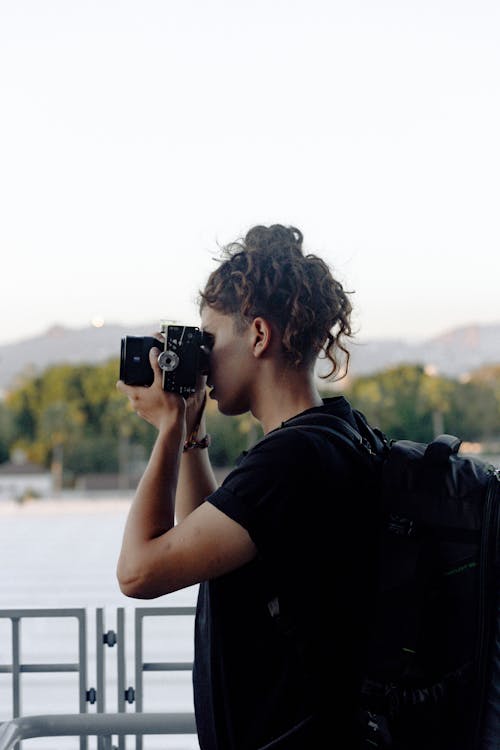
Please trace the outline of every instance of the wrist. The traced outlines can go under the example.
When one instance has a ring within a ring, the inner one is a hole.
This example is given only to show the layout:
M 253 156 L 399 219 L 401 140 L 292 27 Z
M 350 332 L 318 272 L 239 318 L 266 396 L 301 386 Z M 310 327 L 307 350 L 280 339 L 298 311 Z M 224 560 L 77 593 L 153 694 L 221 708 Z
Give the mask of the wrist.
M 203 438 L 199 440 L 195 437 L 190 437 L 184 441 L 183 448 L 183 453 L 191 451 L 195 449 L 203 449 L 208 448 L 211 443 L 211 438 L 210 434 L 206 433 Z
M 205 392 L 201 403 L 197 409 L 196 416 L 192 423 L 187 428 L 187 434 L 183 446 L 183 453 L 194 449 L 200 449 L 207 448 L 210 443 L 210 436 L 206 433 L 205 424 L 204 411 L 206 403 L 206 392 Z
M 158 438 L 167 443 L 171 443 L 182 444 L 185 439 L 185 429 L 182 420 L 173 422 L 170 420 L 166 420 L 160 424 L 158 430 Z

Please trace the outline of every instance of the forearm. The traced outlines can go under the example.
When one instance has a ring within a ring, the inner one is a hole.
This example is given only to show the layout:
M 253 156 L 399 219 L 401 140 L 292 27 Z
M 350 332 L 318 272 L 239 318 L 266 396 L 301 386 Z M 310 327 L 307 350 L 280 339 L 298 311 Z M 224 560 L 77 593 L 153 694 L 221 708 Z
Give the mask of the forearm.
M 126 578 L 130 570 L 141 566 L 141 559 L 146 553 L 147 544 L 170 529 L 174 525 L 175 509 L 175 499 L 184 433 L 182 424 L 177 424 L 164 431 L 159 432 L 146 469 L 138 485 L 128 516 L 124 531 L 120 556 L 118 564 L 118 576 Z
M 179 473 L 179 478 L 175 503 L 175 515 L 178 522 L 188 515 L 203 502 L 203 500 L 217 488 L 217 484 L 210 461 L 208 449 L 194 448 L 183 453 Z M 203 418 L 200 423 L 196 439 L 202 439 L 206 434 L 205 418 Z

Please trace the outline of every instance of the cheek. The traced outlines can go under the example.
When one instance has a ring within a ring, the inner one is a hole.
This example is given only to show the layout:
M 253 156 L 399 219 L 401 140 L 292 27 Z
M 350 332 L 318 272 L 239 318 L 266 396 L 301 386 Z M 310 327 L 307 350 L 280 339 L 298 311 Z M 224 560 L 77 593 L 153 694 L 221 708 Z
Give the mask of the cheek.
M 213 349 L 211 361 L 211 370 L 219 382 L 223 381 L 225 385 L 229 387 L 234 386 L 235 390 L 240 390 L 242 384 L 247 381 L 252 370 L 252 363 L 253 359 L 246 348 L 241 341 L 230 341 Z

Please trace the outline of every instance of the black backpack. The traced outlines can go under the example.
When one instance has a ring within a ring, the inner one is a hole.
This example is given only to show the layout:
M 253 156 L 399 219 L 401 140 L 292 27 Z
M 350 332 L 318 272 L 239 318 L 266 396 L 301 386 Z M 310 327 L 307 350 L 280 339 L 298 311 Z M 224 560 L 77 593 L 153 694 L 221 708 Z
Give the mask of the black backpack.
M 366 613 L 369 634 L 363 654 L 364 671 L 359 700 L 360 738 L 355 746 L 361 750 L 500 750 L 500 472 L 484 461 L 459 454 L 460 438 L 443 434 L 428 444 L 404 440 L 389 440 L 380 430 L 371 428 L 362 414 L 354 410 L 358 431 L 339 417 L 315 413 L 288 420 L 283 428 L 320 431 L 361 464 L 368 477 L 377 506 L 378 524 L 373 599 Z M 294 638 L 294 629 L 287 624 L 287 634 Z

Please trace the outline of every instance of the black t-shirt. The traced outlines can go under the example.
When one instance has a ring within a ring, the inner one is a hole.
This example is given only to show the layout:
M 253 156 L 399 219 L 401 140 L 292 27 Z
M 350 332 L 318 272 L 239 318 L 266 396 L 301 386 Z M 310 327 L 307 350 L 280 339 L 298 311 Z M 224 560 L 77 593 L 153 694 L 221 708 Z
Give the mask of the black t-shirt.
M 278 428 L 271 438 L 265 439 L 243 454 L 234 470 L 207 500 L 247 530 L 258 549 L 256 560 L 228 574 L 200 584 L 195 625 L 194 701 L 200 750 L 257 750 L 313 714 L 318 726 L 328 717 L 329 733 L 336 724 L 348 729 L 352 698 L 357 686 L 356 647 L 364 599 L 365 557 L 370 522 L 363 506 L 365 495 L 359 488 L 360 470 L 349 456 L 323 436 L 311 431 Z M 335 414 L 356 425 L 349 403 L 341 396 L 330 399 L 322 406 L 307 411 Z M 269 604 L 277 599 L 283 626 L 293 625 L 293 636 L 286 636 L 270 613 Z M 307 740 L 294 744 L 284 741 L 278 748 L 308 748 Z

